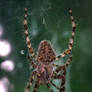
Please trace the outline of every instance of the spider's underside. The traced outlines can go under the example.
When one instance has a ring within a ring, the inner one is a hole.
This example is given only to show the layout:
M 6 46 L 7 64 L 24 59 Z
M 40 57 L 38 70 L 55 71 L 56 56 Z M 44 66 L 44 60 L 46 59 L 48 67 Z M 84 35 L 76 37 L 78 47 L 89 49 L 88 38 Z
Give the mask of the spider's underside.
M 29 92 L 31 90 L 30 87 L 31 87 L 34 80 L 35 80 L 35 84 L 33 92 L 37 92 L 38 89 L 40 85 L 45 84 L 46 84 L 48 88 L 49 88 L 51 92 L 56 92 L 50 88 L 50 85 L 52 85 L 58 89 L 59 91 L 60 92 L 64 92 L 65 90 L 65 82 L 66 68 L 70 63 L 71 59 L 72 61 L 72 57 L 71 53 L 73 45 L 75 33 L 75 30 L 76 26 L 74 21 L 74 17 L 72 15 L 72 11 L 73 10 L 69 9 L 70 16 L 71 14 L 72 26 L 72 33 L 69 43 L 68 50 L 67 48 L 64 52 L 57 56 L 55 55 L 54 51 L 51 46 L 49 42 L 45 40 L 41 41 L 41 43 L 40 43 L 37 56 L 35 56 L 35 54 L 31 45 L 31 44 L 28 34 L 29 36 L 28 32 L 27 21 L 27 8 L 25 8 L 24 24 L 24 28 L 26 39 L 27 46 L 28 48 L 29 54 L 32 54 L 28 56 L 28 58 L 31 64 L 35 70 L 31 73 L 29 80 L 29 81 L 25 90 L 25 92 Z M 69 58 L 64 65 L 58 65 L 54 64 L 55 60 L 57 60 L 66 56 L 67 54 L 69 57 Z M 59 87 L 52 82 L 52 80 L 54 80 L 55 79 L 60 79 L 62 80 L 60 85 Z M 61 75 L 59 72 L 63 71 Z M 56 68 L 54 71 L 53 68 L 56 67 Z

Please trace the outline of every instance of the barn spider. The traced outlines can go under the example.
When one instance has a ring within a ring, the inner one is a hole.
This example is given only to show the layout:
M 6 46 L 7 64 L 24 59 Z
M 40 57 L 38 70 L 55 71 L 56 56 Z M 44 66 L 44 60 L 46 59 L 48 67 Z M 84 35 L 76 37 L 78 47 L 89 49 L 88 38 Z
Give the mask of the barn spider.
M 29 92 L 30 88 L 32 85 L 33 81 L 35 81 L 35 83 L 34 87 L 33 92 L 37 92 L 38 89 L 40 85 L 45 84 L 46 84 L 48 88 L 49 88 L 51 92 L 54 92 L 50 87 L 49 85 L 51 84 L 52 85 L 58 89 L 59 91 L 60 92 L 64 92 L 65 90 L 65 81 L 66 69 L 72 59 L 72 57 L 71 53 L 73 45 L 75 33 L 76 25 L 74 19 L 74 17 L 72 15 L 72 11 L 73 10 L 69 9 L 69 13 L 71 17 L 72 25 L 72 33 L 69 43 L 68 49 L 67 49 L 62 53 L 60 55 L 56 56 L 53 50 L 53 49 L 48 41 L 45 40 L 41 41 L 39 47 L 37 56 L 36 57 L 33 49 L 34 48 L 32 48 L 28 33 L 27 20 L 27 8 L 25 8 L 24 24 L 24 30 L 26 38 L 26 41 L 28 49 L 30 55 L 28 57 L 29 60 L 34 69 L 35 69 L 30 76 L 29 81 L 25 90 L 25 92 Z M 67 54 L 69 57 L 69 58 L 64 65 L 58 65 L 54 64 L 55 60 L 59 60 L 61 58 L 65 57 Z M 61 87 L 58 87 L 51 81 L 55 79 L 60 79 L 62 80 L 60 86 Z M 61 75 L 59 72 L 61 71 L 63 71 Z M 54 71 L 53 68 L 56 67 L 56 68 Z

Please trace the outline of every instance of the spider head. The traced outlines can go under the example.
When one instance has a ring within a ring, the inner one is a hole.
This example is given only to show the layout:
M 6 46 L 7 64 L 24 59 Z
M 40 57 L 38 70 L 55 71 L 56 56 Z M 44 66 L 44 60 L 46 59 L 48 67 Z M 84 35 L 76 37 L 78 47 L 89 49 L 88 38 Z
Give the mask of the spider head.
M 45 64 L 50 64 L 55 60 L 56 56 L 49 42 L 45 40 L 43 42 L 42 40 L 39 46 L 37 59 L 38 61 L 39 62 L 43 62 Z

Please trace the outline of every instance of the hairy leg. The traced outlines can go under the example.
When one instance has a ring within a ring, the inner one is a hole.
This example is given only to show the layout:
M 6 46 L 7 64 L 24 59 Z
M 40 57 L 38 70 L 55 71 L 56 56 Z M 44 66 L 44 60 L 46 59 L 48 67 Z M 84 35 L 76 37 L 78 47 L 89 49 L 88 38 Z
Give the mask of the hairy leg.
M 69 58 L 64 65 L 60 66 L 61 65 L 55 65 L 55 64 L 53 65 L 57 67 L 55 71 L 54 70 L 54 75 L 55 77 L 54 78 L 58 79 L 62 79 L 62 82 L 61 83 L 59 92 L 64 92 L 65 90 L 65 84 L 66 78 L 65 80 L 66 73 L 66 69 L 68 65 L 69 65 L 72 60 L 72 56 L 73 55 L 69 54 Z M 62 71 L 63 71 L 62 75 L 57 75 L 58 72 Z
M 32 92 L 37 92 L 38 89 L 40 85 L 38 81 L 37 80 L 34 88 L 34 91 Z
M 63 68 L 63 75 L 62 82 L 61 83 L 59 92 L 64 92 L 65 91 L 65 87 L 66 77 L 66 68 L 67 67 Z
M 65 68 L 67 68 L 70 63 L 72 60 L 72 56 L 73 55 L 69 54 L 69 58 L 66 62 L 66 63 L 60 66 L 60 65 L 53 64 L 53 66 L 57 67 L 55 71 L 56 73 L 57 71 L 57 73 Z
M 58 74 L 56 73 L 60 71 L 56 71 L 54 74 L 53 78 L 56 79 L 62 79 L 60 87 L 58 88 L 59 90 L 59 92 L 64 92 L 65 90 L 65 84 L 66 78 L 65 80 L 66 72 L 66 68 L 64 67 L 62 67 L 63 73 L 62 74 Z
M 72 11 L 73 10 L 69 9 L 69 13 L 71 17 L 72 25 L 72 33 L 71 37 L 69 41 L 69 45 L 67 50 L 66 50 L 58 56 L 56 57 L 56 61 L 57 60 L 64 57 L 69 54 L 71 53 L 73 45 L 75 33 L 76 26 L 73 15 L 72 16 Z
M 30 52 L 33 58 L 35 57 L 35 56 L 31 43 L 29 38 L 28 25 L 27 18 L 28 14 L 27 16 L 27 10 L 29 9 L 25 8 L 24 23 L 24 31 L 26 39 L 26 43 L 28 48 L 29 54 Z
M 27 88 L 26 86 L 25 92 L 29 92 L 31 85 L 32 87 L 32 83 L 34 80 L 36 75 L 36 71 L 32 72 L 32 73 L 29 79 L 29 82 L 27 84 Z

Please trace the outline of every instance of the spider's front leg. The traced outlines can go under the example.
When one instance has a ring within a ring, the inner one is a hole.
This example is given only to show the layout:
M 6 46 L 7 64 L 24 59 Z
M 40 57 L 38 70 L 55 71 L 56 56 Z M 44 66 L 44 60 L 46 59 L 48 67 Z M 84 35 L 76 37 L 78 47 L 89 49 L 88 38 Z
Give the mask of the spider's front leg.
M 25 8 L 24 23 L 24 31 L 26 39 L 26 43 L 28 48 L 28 50 L 31 55 L 32 56 L 28 56 L 28 58 L 30 61 L 33 67 L 35 67 L 36 66 L 33 61 L 34 59 L 35 61 L 35 54 L 31 44 L 31 42 L 29 38 L 28 26 L 27 17 L 28 16 L 27 13 L 27 8 Z
M 29 54 L 30 52 L 33 58 L 35 57 L 35 56 L 31 43 L 30 39 L 29 38 L 28 26 L 27 17 L 28 16 L 27 12 L 27 8 L 25 8 L 24 23 L 24 31 L 26 39 L 26 43 L 29 51 Z
M 71 17 L 72 25 L 72 34 L 69 42 L 69 46 L 67 50 L 66 50 L 62 53 L 60 54 L 62 55 L 57 56 L 56 59 L 57 60 L 64 57 L 69 54 L 71 53 L 73 45 L 75 33 L 76 25 L 74 19 L 74 17 L 72 15 L 72 11 L 73 10 L 69 9 L 69 13 Z

